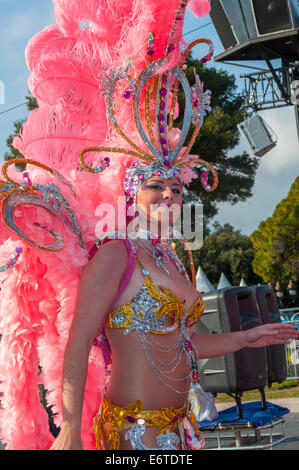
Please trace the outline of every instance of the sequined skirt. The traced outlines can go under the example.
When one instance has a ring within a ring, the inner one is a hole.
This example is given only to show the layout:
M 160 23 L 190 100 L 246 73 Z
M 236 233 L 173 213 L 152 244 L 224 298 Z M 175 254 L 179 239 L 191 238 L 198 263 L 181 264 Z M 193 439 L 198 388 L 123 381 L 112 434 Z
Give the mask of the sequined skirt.
M 95 434 L 97 448 L 101 450 L 120 450 L 120 437 L 119 432 L 126 430 L 125 439 L 130 441 L 133 450 L 175 450 L 179 449 L 196 450 L 201 450 L 204 446 L 205 442 L 202 434 L 199 429 L 194 416 L 189 405 L 176 409 L 172 407 L 159 410 L 143 410 L 142 402 L 137 398 L 136 405 L 132 404 L 122 407 L 112 404 L 109 400 L 103 399 L 100 410 L 94 420 L 93 427 Z M 148 426 L 157 427 L 157 432 L 156 437 L 157 447 L 153 448 L 148 447 L 142 442 L 142 437 L 145 433 Z

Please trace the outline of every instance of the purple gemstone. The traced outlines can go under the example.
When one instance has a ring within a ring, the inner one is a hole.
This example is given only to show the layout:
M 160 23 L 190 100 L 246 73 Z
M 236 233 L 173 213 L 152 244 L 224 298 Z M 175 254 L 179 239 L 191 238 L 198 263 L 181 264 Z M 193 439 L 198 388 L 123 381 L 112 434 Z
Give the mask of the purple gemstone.
M 147 52 L 148 55 L 151 56 L 154 54 L 155 50 L 154 49 L 150 49 L 150 47 Z
M 165 130 L 163 126 L 160 126 L 160 133 L 164 133 L 164 129 Z
M 134 423 L 135 422 L 135 418 L 131 417 L 132 416 L 128 416 L 126 417 L 127 421 L 131 422 L 129 423 Z
M 160 121 L 164 121 L 165 119 L 164 115 L 163 114 L 159 114 L 158 116 L 158 120 Z
M 163 151 L 164 156 L 167 156 L 168 155 L 168 151 L 169 150 L 165 149 Z
M 129 90 L 128 90 L 126 91 L 125 91 L 123 95 L 125 99 L 126 98 L 127 99 L 131 97 L 131 94 Z
M 164 165 L 169 167 L 171 164 L 172 163 L 167 160 L 164 160 Z
M 22 253 L 22 248 L 21 247 L 17 247 L 16 250 L 17 253 Z
M 105 157 L 104 159 L 106 162 L 110 162 L 110 158 L 109 157 Z
M 161 102 L 160 105 L 160 109 L 165 109 L 165 102 Z
M 167 89 L 165 88 L 161 88 L 160 92 L 161 96 L 162 94 L 163 96 L 167 94 Z
M 160 142 L 163 144 L 166 144 L 167 142 L 165 138 L 160 138 Z

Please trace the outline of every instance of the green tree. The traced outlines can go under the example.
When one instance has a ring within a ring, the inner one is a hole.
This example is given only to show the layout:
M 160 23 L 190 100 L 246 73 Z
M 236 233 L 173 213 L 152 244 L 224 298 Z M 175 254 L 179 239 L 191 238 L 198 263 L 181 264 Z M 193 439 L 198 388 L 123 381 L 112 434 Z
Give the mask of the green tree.
M 242 107 L 244 101 L 242 93 L 238 93 L 235 77 L 222 70 L 205 67 L 200 61 L 188 58 L 186 72 L 190 85 L 194 85 L 194 68 L 196 69 L 200 79 L 204 84 L 204 89 L 210 89 L 212 93 L 211 105 L 212 111 L 207 115 L 197 138 L 190 153 L 196 154 L 213 165 L 219 175 L 219 184 L 215 191 L 208 193 L 203 189 L 199 179 L 193 181 L 188 188 L 190 192 L 189 199 L 200 200 L 204 206 L 204 215 L 206 223 L 218 213 L 217 203 L 226 201 L 235 204 L 246 199 L 251 196 L 256 172 L 259 162 L 257 158 L 250 156 L 244 152 L 240 155 L 228 156 L 229 152 L 239 143 L 240 135 L 236 125 L 244 120 L 244 114 Z M 182 90 L 179 94 L 180 114 L 176 124 L 181 125 L 183 117 L 184 101 Z
M 4 153 L 4 160 L 9 161 L 10 159 L 24 157 L 17 149 L 13 147 L 12 143 L 15 136 L 19 134 L 22 128 L 22 126 L 26 119 L 21 119 L 13 123 L 14 129 L 13 134 L 10 134 L 6 140 L 7 147 L 9 148 L 9 152 Z M 37 107 L 38 107 L 36 99 L 30 94 L 26 96 L 27 103 L 26 104 L 27 110 L 31 111 Z M 26 165 L 22 164 L 16 164 L 16 168 L 22 173 L 25 169 Z
M 192 252 L 196 271 L 200 265 L 207 277 L 216 289 L 220 278 L 221 273 L 223 272 L 232 285 L 239 285 L 242 277 L 247 285 L 255 285 L 262 281 L 261 277 L 255 274 L 252 267 L 252 263 L 254 256 L 254 250 L 253 245 L 249 237 L 234 229 L 229 223 L 222 226 L 215 221 L 210 232 L 204 239 L 201 249 Z M 185 250 L 181 246 L 177 246 L 177 252 L 180 257 L 186 266 L 189 266 L 188 256 Z
M 252 241 L 256 252 L 253 264 L 254 272 L 263 277 L 265 281 L 270 280 L 274 281 L 279 280 L 283 282 L 292 277 L 297 281 L 299 277 L 299 240 L 298 236 L 299 230 L 299 177 L 297 177 L 290 189 L 288 196 L 277 205 L 272 216 L 265 221 L 261 222 L 258 228 L 251 236 Z

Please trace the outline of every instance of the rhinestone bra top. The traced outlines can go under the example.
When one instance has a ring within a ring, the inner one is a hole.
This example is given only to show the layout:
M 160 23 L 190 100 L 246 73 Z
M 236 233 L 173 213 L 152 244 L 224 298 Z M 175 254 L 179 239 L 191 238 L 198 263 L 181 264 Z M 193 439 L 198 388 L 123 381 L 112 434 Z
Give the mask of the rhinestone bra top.
M 199 321 L 204 309 L 204 304 L 200 292 L 196 300 L 187 312 L 183 312 L 184 301 L 180 299 L 170 290 L 160 285 L 151 278 L 148 272 L 144 270 L 138 258 L 136 259 L 145 277 L 144 284 L 135 296 L 128 302 L 110 311 L 107 316 L 105 324 L 105 328 L 124 328 L 124 335 L 135 329 L 158 334 L 165 334 L 173 331 L 180 326 L 182 319 L 187 319 L 188 326 L 192 326 Z

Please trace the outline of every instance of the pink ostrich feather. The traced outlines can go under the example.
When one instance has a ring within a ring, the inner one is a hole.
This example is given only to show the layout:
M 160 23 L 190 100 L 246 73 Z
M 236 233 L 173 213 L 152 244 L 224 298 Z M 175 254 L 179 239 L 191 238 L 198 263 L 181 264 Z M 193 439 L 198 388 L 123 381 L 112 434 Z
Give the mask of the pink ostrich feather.
M 210 11 L 210 0 L 189 0 L 188 7 L 188 9 L 194 13 L 195 15 L 199 17 L 208 15 Z
M 164 57 L 170 33 L 175 44 L 182 44 L 182 20 L 173 26 L 179 0 L 84 0 L 54 0 L 56 22 L 35 35 L 26 47 L 26 60 L 30 73 L 28 86 L 40 106 L 32 112 L 14 141 L 14 146 L 24 155 L 59 171 L 67 180 L 72 189 L 47 171 L 28 164 L 29 175 L 33 184 L 55 183 L 63 193 L 75 213 L 87 248 L 80 247 L 77 238 L 63 221 L 39 207 L 22 205 L 15 210 L 15 221 L 24 232 L 41 243 L 48 243 L 53 240 L 49 234 L 33 225 L 34 220 L 52 226 L 65 239 L 65 249 L 55 253 L 35 248 L 3 225 L 0 232 L 0 265 L 5 265 L 18 246 L 23 250 L 15 266 L 0 273 L 0 332 L 3 336 L 0 345 L 0 386 L 1 396 L 0 428 L 1 438 L 7 449 L 48 449 L 54 439 L 48 428 L 48 417 L 41 405 L 38 385 L 42 383 L 48 391 L 47 401 L 57 415 L 54 422 L 59 426 L 62 414 L 61 389 L 63 356 L 75 307 L 77 291 L 82 271 L 88 260 L 88 253 L 94 242 L 97 222 L 96 209 L 101 202 L 112 203 L 116 210 L 118 196 L 123 196 L 123 182 L 126 169 L 135 158 L 117 154 L 109 155 L 112 164 L 99 176 L 81 170 L 77 156 L 84 147 L 105 145 L 124 148 L 129 147 L 116 133 L 108 122 L 104 99 L 101 95 L 99 74 L 125 65 L 132 57 L 137 76 L 146 65 L 147 35 L 150 30 L 154 33 L 156 45 L 155 59 Z M 82 436 L 85 449 L 95 449 L 95 442 L 91 430 L 93 418 L 99 407 L 102 390 L 107 379 L 103 359 L 98 348 L 93 347 L 89 359 L 82 420 Z M 129 117 L 129 104 L 118 98 L 116 102 L 121 122 L 130 138 L 142 145 Z M 190 0 L 191 9 L 197 14 L 207 14 L 209 2 Z M 97 166 L 105 154 L 93 152 L 87 156 Z M 17 181 L 21 181 L 21 175 L 11 165 L 8 174 Z M 178 47 L 169 58 L 168 68 L 178 59 Z M 42 372 L 38 376 L 38 366 L 42 365 Z

